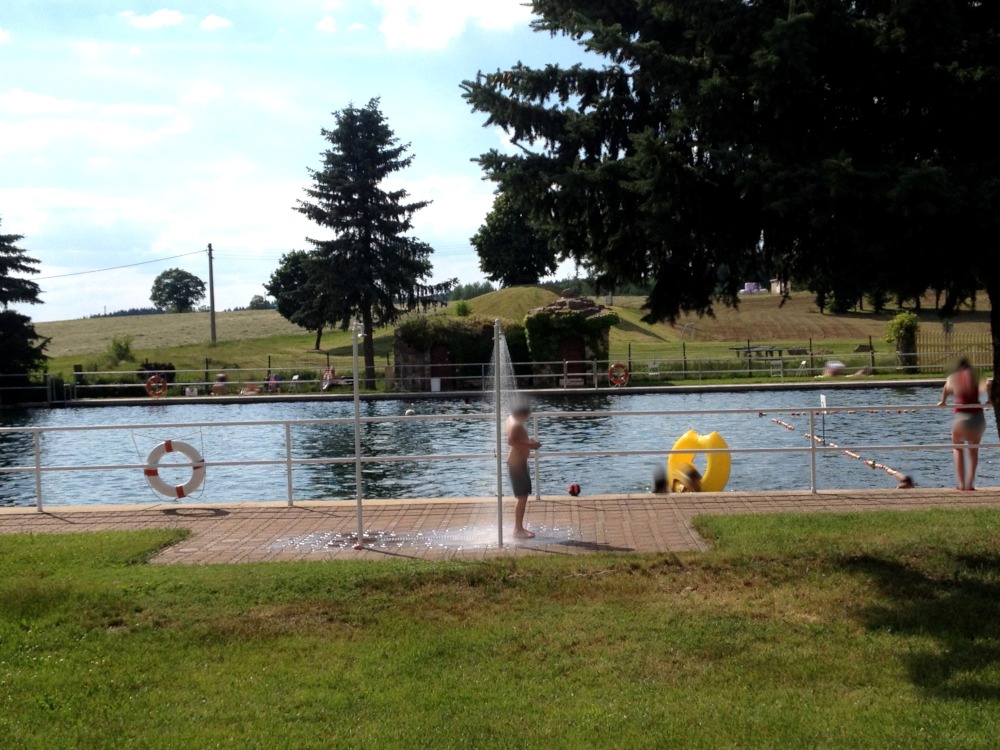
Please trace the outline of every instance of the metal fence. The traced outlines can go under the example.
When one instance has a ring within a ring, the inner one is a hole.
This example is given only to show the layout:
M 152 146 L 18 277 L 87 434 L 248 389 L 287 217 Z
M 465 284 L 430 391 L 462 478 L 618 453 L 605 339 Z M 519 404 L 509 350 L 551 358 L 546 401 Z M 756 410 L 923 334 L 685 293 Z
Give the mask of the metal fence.
M 45 476 L 55 472 L 105 472 L 111 470 L 135 471 L 136 482 L 145 481 L 144 476 L 157 468 L 151 457 L 144 463 L 103 465 L 49 464 L 42 461 L 42 443 L 46 435 L 58 432 L 75 432 L 89 434 L 100 431 L 143 430 L 162 432 L 168 430 L 190 430 L 203 427 L 228 428 L 280 426 L 284 435 L 284 454 L 281 458 L 256 460 L 196 460 L 171 466 L 209 471 L 215 467 L 238 466 L 269 466 L 285 474 L 287 506 L 296 503 L 292 481 L 294 468 L 309 465 L 355 464 L 358 534 L 362 536 L 364 490 L 361 478 L 361 466 L 368 464 L 386 464 L 407 462 L 482 461 L 497 457 L 500 453 L 478 453 L 382 455 L 363 455 L 359 436 L 363 424 L 429 420 L 495 420 L 493 414 L 423 415 L 380 417 L 361 417 L 357 410 L 353 417 L 325 419 L 216 422 L 106 426 L 16 427 L 0 428 L 0 437 L 13 434 L 30 434 L 33 447 L 33 462 L 29 465 L 0 467 L 0 474 L 31 474 L 34 478 L 35 507 L 41 513 L 44 509 Z M 834 445 L 821 443 L 816 435 L 817 419 L 839 410 L 821 408 L 769 409 L 768 415 L 807 415 L 809 444 L 795 447 L 744 447 L 697 450 L 704 454 L 770 454 L 802 457 L 803 487 L 817 493 L 817 457 L 825 453 L 863 454 L 954 449 L 955 445 L 942 443 L 902 445 L 896 444 Z M 337 425 L 354 425 L 355 454 L 323 458 L 307 458 L 293 454 L 293 431 L 308 425 Z M 539 420 L 578 420 L 596 417 L 615 418 L 694 416 L 702 417 L 761 416 L 760 411 L 749 409 L 722 410 L 616 411 L 541 412 L 533 415 L 533 433 L 539 435 Z M 686 448 L 682 450 L 628 450 L 612 449 L 553 451 L 535 451 L 533 459 L 535 487 L 539 488 L 540 463 L 570 457 L 642 456 L 665 457 L 692 452 Z M 857 412 L 891 410 L 897 407 L 879 405 L 870 407 L 853 407 Z M 905 405 L 907 411 L 939 409 L 936 405 L 913 406 Z M 990 443 L 979 446 L 982 451 L 996 451 L 1000 444 Z M 501 492 L 498 485 L 498 526 L 502 518 Z
M 993 340 L 991 334 L 965 334 L 920 332 L 917 338 L 917 353 L 919 366 L 933 368 L 948 368 L 960 356 L 965 356 L 975 363 L 987 363 L 991 366 L 993 354 Z

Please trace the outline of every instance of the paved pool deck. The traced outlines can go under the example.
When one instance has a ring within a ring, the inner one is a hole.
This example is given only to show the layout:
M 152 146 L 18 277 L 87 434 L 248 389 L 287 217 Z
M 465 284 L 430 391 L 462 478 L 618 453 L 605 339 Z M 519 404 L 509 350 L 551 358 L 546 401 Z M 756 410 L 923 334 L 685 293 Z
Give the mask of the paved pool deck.
M 514 501 L 505 501 L 505 545 L 498 547 L 496 498 L 366 500 L 364 504 L 364 548 L 355 550 L 357 522 L 354 501 L 302 502 L 292 507 L 276 503 L 211 505 L 174 503 L 134 506 L 48 506 L 43 513 L 31 508 L 0 508 L 0 534 L 47 534 L 163 528 L 188 528 L 191 536 L 159 554 L 154 563 L 221 564 L 265 561 L 411 558 L 416 559 L 482 559 L 488 557 L 606 552 L 627 553 L 702 551 L 709 547 L 692 526 L 692 519 L 700 515 L 732 515 L 789 512 L 855 512 L 941 508 L 1000 507 L 1000 488 L 986 488 L 971 492 L 936 489 L 798 492 L 606 495 L 590 497 L 548 496 L 528 504 L 527 523 L 538 534 L 534 540 L 514 540 L 509 536 Z

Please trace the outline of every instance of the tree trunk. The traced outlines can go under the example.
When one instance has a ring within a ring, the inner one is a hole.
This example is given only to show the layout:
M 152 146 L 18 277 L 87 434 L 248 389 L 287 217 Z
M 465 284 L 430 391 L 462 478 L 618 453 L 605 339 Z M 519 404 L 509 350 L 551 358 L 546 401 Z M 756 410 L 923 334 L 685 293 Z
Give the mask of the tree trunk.
M 323 332 L 323 328 L 322 326 L 317 329 L 314 349 L 319 351 L 321 343 L 321 339 Z
M 375 355 L 373 335 L 373 321 L 370 307 L 362 310 L 362 317 L 364 340 L 363 339 L 364 370 L 365 370 L 363 382 L 366 389 L 373 390 L 376 388 L 376 384 L 375 365 L 374 361 Z
M 986 289 L 991 306 L 990 318 L 992 345 L 992 363 L 994 383 L 988 395 L 994 409 L 994 418 L 997 425 L 998 435 L 1000 435 L 1000 420 L 996 419 L 998 403 L 1000 403 L 1000 389 L 995 380 L 1000 372 L 1000 275 L 992 274 L 987 278 Z

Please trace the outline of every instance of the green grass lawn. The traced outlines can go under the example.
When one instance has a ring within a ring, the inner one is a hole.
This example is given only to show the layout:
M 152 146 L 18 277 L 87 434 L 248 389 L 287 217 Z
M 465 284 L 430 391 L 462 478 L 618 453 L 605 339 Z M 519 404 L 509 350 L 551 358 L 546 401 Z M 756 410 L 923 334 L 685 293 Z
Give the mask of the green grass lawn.
M 1000 511 L 983 511 L 701 518 L 697 525 L 717 546 L 703 555 L 551 557 L 481 562 L 318 562 L 199 567 L 146 565 L 149 555 L 183 536 L 178 531 L 1 537 L 0 550 L 0 745 L 21 748 L 84 747 L 283 747 L 992 748 L 1000 728 Z

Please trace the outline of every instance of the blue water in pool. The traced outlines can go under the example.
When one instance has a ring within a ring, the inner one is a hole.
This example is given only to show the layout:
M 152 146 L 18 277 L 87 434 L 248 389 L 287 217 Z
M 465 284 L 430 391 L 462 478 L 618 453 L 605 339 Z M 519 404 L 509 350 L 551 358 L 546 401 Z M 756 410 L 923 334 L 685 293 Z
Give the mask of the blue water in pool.
M 219 423 L 239 421 L 318 419 L 354 416 L 351 402 L 256 403 L 251 400 L 237 404 L 157 404 L 149 406 L 43 410 L 0 413 L 0 427 L 214 423 L 210 427 L 46 433 L 41 445 L 44 466 L 138 464 L 163 439 L 185 440 L 200 450 L 208 461 L 285 459 L 285 434 L 281 425 L 227 427 Z M 732 448 L 805 447 L 808 418 L 783 415 L 685 415 L 613 417 L 600 414 L 564 419 L 546 418 L 546 412 L 625 412 L 681 410 L 806 408 L 819 405 L 819 393 L 807 391 L 624 395 L 541 398 L 535 402 L 543 451 L 604 450 L 666 450 L 687 430 L 720 432 Z M 837 390 L 827 394 L 829 408 L 839 411 L 826 417 L 826 436 L 839 445 L 947 443 L 951 414 L 940 410 L 895 414 L 895 408 L 935 403 L 939 391 L 929 388 L 895 387 L 880 389 Z M 478 496 L 496 494 L 495 458 L 476 461 L 373 463 L 364 465 L 364 495 L 379 498 Z M 416 421 L 366 424 L 361 430 L 364 456 L 475 453 L 493 454 L 495 427 L 491 421 Z M 630 457 L 542 457 L 540 479 L 542 494 L 560 494 L 571 481 L 581 483 L 584 494 L 648 492 L 654 468 L 663 463 L 650 456 Z M 45 505 L 159 503 L 138 469 L 94 472 L 46 472 L 42 478 Z M 261 467 L 210 467 L 203 488 L 192 500 L 215 503 L 283 500 L 286 496 L 285 466 Z M 809 455 L 734 455 L 729 490 L 799 490 L 809 488 Z M 297 466 L 293 472 L 293 495 L 296 500 L 354 498 L 354 464 Z M 954 485 L 951 453 L 946 451 L 861 452 L 865 456 L 913 475 L 921 487 Z M 291 450 L 295 458 L 353 457 L 353 425 L 293 425 Z M 819 488 L 892 488 L 893 479 L 839 453 L 818 456 Z M 408 407 L 423 415 L 484 414 L 484 404 L 455 401 L 384 401 L 362 404 L 362 416 L 402 416 Z M 34 504 L 34 474 L 0 473 L 0 506 Z M 32 441 L 29 434 L 0 434 L 0 468 L 33 465 Z M 1000 458 L 994 450 L 982 451 L 977 483 L 987 487 L 1000 484 Z M 169 484 L 181 484 L 190 476 L 187 470 L 165 468 L 160 472 Z M 986 442 L 996 443 L 995 419 L 989 412 Z M 771 416 L 776 416 L 798 428 L 793 433 L 772 423 Z M 894 412 L 869 413 L 864 407 L 891 405 Z

